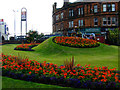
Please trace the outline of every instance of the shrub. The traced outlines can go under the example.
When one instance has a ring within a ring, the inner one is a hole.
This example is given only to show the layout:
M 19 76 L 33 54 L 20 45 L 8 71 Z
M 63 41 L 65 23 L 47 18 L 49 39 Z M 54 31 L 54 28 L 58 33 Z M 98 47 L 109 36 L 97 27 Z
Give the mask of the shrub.
M 120 31 L 117 27 L 116 29 L 112 30 L 109 29 L 109 33 L 107 38 L 108 40 L 108 42 L 109 44 L 120 45 Z
M 26 56 L 21 56 L 18 52 L 18 56 L 15 57 L 15 62 L 19 64 L 17 65 L 21 65 L 27 63 L 29 58 Z
M 74 57 L 73 56 L 71 61 L 71 58 L 69 62 L 67 59 L 64 61 L 65 68 L 68 70 L 74 71 L 73 70 L 75 67 Z

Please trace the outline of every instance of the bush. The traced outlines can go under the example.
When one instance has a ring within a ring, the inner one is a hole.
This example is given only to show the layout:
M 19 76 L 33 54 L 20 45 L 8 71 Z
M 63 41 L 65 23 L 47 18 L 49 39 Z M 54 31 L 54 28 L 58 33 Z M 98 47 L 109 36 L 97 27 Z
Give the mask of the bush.
M 112 30 L 109 29 L 108 39 L 108 43 L 111 44 L 116 45 L 120 45 L 120 31 L 117 27 L 116 29 Z

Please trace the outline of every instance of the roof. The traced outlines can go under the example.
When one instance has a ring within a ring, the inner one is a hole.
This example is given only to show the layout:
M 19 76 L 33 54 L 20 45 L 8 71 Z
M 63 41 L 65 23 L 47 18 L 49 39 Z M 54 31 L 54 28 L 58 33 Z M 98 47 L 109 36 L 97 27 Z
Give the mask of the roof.
M 68 2 L 68 5 L 66 6 L 62 5 L 64 6 L 60 8 L 56 8 L 56 11 L 54 12 L 57 12 L 61 10 L 66 9 L 72 7 L 74 7 L 78 5 L 82 5 L 88 3 L 93 3 L 91 2 L 79 2 L 75 1 L 77 2 Z

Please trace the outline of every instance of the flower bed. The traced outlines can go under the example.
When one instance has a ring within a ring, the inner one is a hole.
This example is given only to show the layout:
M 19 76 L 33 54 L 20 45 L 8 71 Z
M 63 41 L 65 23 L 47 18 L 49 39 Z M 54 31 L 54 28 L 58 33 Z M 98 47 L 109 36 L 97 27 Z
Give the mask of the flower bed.
M 18 50 L 29 51 L 35 51 L 33 50 L 32 49 L 32 48 L 40 44 L 38 43 L 31 43 L 29 44 L 23 44 L 19 45 L 15 48 L 14 49 L 14 50 Z
M 42 63 L 38 63 L 37 61 L 33 60 L 28 61 L 28 59 L 26 59 L 20 60 L 18 57 L 14 56 L 10 56 L 2 54 L 2 75 L 5 76 L 11 77 L 17 79 L 25 80 L 28 81 L 32 81 L 40 83 L 54 84 L 64 86 L 79 88 L 120 88 L 120 80 L 118 79 L 118 75 L 119 75 L 115 68 L 111 69 L 109 69 L 106 67 L 98 67 L 90 68 L 90 65 L 85 65 L 85 67 L 80 66 L 80 64 L 76 65 L 74 69 L 72 70 L 67 70 L 64 65 L 58 66 L 55 64 L 50 63 L 46 63 L 46 61 L 45 61 Z
M 87 48 L 96 47 L 100 45 L 99 42 L 96 41 L 91 39 L 85 39 L 78 37 L 67 37 L 61 36 L 63 37 L 58 36 L 58 37 L 53 38 L 53 42 L 54 42 L 61 45 L 66 46 L 74 47 L 83 48 Z

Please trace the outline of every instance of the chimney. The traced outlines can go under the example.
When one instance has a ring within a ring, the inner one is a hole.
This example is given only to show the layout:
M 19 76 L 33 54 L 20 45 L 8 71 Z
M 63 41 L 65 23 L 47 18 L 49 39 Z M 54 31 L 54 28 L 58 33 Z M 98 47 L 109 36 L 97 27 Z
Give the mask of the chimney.
M 56 9 L 57 5 L 56 1 L 53 5 L 53 13 Z
M 69 1 L 70 0 L 64 0 L 64 5 L 62 6 L 66 7 L 68 5 Z

